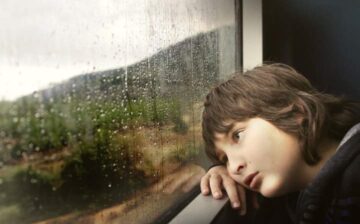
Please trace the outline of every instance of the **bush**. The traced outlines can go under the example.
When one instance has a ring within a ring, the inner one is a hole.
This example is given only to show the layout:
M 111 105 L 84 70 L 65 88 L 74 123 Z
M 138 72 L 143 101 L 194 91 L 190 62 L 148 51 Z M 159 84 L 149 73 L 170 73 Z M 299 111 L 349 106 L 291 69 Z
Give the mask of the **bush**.
M 31 167 L 26 169 L 22 169 L 16 173 L 12 179 L 8 183 L 8 189 L 7 190 L 10 201 L 15 201 L 20 202 L 22 208 L 26 213 L 30 214 L 34 212 L 40 211 L 44 209 L 51 209 L 57 202 L 57 198 L 53 189 L 53 183 L 56 178 L 52 174 L 36 170 Z
M 25 169 L 21 168 L 14 176 L 10 177 L 0 185 L 0 191 L 4 197 L 0 198 L 0 203 L 7 207 L 17 204 L 20 211 L 18 218 L 31 222 L 67 213 L 67 212 L 77 210 L 98 208 L 118 203 L 130 196 L 138 189 L 146 184 L 146 176 L 144 171 L 137 166 L 139 162 L 144 161 L 144 155 L 138 151 L 142 144 L 140 137 L 136 135 L 128 136 L 123 136 L 114 138 L 100 131 L 94 137 L 92 141 L 78 144 L 73 154 L 66 159 L 63 169 L 58 173 L 51 173 L 40 171 L 35 168 L 31 167 Z
M 195 147 L 191 142 L 189 143 L 190 142 L 186 143 L 183 146 L 176 150 L 172 151 L 169 155 L 167 159 L 170 160 L 172 160 L 178 162 L 184 162 L 194 158 L 200 153 L 200 148 Z
M 71 200 L 80 207 L 88 205 L 92 202 L 104 204 L 109 204 L 122 199 L 134 190 L 144 184 L 145 180 L 145 173 L 136 167 L 137 161 L 143 160 L 143 155 L 134 148 L 132 149 L 133 139 L 116 141 L 109 139 L 108 135 L 103 135 L 100 132 L 94 139 L 94 141 L 80 144 L 74 154 L 66 161 L 65 166 L 61 173 L 61 178 L 63 182 L 61 189 L 61 194 L 65 200 Z

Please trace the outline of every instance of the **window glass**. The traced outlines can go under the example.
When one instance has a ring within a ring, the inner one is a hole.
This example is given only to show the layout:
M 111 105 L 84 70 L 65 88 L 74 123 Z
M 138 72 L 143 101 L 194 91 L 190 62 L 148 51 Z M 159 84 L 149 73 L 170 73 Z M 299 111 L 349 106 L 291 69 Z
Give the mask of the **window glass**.
M 197 184 L 204 171 L 199 165 L 202 158 L 201 116 L 202 102 L 206 93 L 218 80 L 235 71 L 235 9 L 233 0 L 136 0 L 117 0 L 41 1 L 0 0 L 0 86 L 0 223 L 148 223 L 160 217 L 171 205 L 176 204 L 187 191 Z

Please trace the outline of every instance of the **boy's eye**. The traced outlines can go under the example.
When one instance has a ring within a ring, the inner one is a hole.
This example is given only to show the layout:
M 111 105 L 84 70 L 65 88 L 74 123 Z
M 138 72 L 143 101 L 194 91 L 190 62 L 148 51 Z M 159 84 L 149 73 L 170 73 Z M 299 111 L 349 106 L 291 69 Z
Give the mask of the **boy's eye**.
M 233 135 L 233 137 L 234 141 L 239 142 L 243 137 L 243 132 L 241 131 L 237 131 L 239 132 L 235 132 Z

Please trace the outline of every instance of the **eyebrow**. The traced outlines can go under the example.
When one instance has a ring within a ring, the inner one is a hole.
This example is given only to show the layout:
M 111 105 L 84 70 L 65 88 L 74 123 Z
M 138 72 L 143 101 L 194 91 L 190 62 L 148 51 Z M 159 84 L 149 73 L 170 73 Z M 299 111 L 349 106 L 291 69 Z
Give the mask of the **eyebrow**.
M 223 132 L 219 132 L 226 135 L 227 137 L 229 134 L 233 129 L 235 125 L 235 122 L 232 122 L 232 123 L 228 125 L 224 125 L 225 129 L 225 131 Z M 219 140 L 219 137 L 218 139 L 215 135 L 214 138 L 214 140 L 217 141 Z
M 232 122 L 230 125 L 226 126 L 226 128 L 225 135 L 227 136 L 231 133 L 235 131 L 235 130 L 239 128 L 236 127 L 241 127 L 241 129 L 245 129 L 246 123 L 245 125 L 245 121 L 241 121 L 237 122 L 238 124 L 239 125 L 235 125 L 236 121 Z

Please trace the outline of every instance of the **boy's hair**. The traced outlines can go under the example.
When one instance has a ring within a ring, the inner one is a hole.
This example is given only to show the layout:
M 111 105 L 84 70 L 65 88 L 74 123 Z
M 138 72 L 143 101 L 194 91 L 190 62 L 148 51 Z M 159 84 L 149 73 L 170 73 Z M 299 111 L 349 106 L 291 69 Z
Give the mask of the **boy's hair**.
M 325 138 L 340 140 L 349 128 L 360 121 L 360 106 L 359 102 L 346 100 L 341 97 L 337 97 L 317 91 L 306 78 L 289 66 L 282 64 L 271 64 L 259 66 L 242 74 L 236 74 L 227 81 L 212 89 L 206 97 L 203 114 L 202 127 L 202 132 L 205 143 L 205 149 L 208 156 L 215 162 L 219 162 L 214 149 L 214 133 L 226 133 L 232 128 L 232 124 L 236 121 L 241 122 L 250 118 L 259 117 L 271 123 L 281 130 L 289 134 L 296 136 L 299 140 L 304 160 L 311 165 L 316 164 L 320 159 L 317 148 L 321 140 Z

